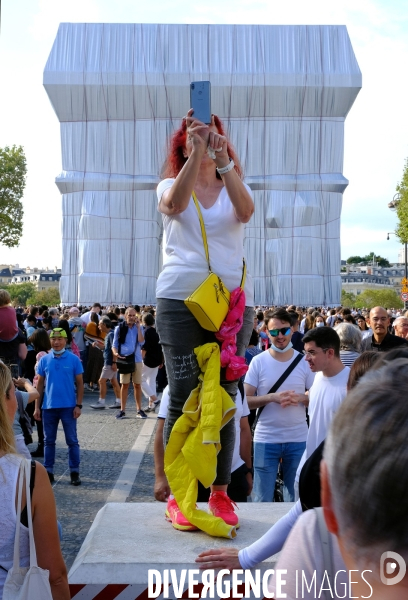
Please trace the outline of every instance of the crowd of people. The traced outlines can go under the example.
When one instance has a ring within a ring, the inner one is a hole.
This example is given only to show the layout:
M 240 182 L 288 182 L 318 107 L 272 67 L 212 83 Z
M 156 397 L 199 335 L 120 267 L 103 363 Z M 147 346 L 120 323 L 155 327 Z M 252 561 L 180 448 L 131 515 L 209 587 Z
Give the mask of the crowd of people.
M 322 461 L 323 449 L 333 420 L 347 396 L 368 369 L 376 369 L 377 359 L 382 358 L 383 369 L 402 356 L 408 358 L 408 313 L 376 307 L 367 312 L 347 309 L 290 307 L 257 307 L 253 316 L 252 333 L 244 354 L 249 369 L 239 382 L 234 421 L 235 439 L 230 481 L 225 492 L 233 502 L 244 502 L 250 494 L 253 502 L 271 502 L 276 498 L 277 473 L 283 484 L 283 500 L 296 502 L 294 508 L 261 539 L 240 551 L 228 549 L 203 553 L 197 560 L 207 567 L 248 568 L 280 550 L 287 537 L 289 546 L 312 543 L 317 529 L 317 517 L 299 518 L 305 510 L 320 505 L 320 483 L 311 477 L 310 461 Z M 155 327 L 155 308 L 150 306 L 104 307 L 97 302 L 91 307 L 74 306 L 51 309 L 54 321 L 48 329 L 43 325 L 50 312 L 47 307 L 12 308 L 7 292 L 0 290 L 0 359 L 9 373 L 2 393 L 6 401 L 11 397 L 21 400 L 12 420 L 15 447 L 19 455 L 30 457 L 21 426 L 20 406 L 33 417 L 38 428 L 38 446 L 30 454 L 37 458 L 44 457 L 45 473 L 52 484 L 57 425 L 62 422 L 69 451 L 69 465 L 72 485 L 79 485 L 79 444 L 76 432 L 76 420 L 81 414 L 84 390 L 99 392 L 99 399 L 89 405 L 96 410 L 106 409 L 107 382 L 111 383 L 116 398 L 111 407 L 117 409 L 117 420 L 124 419 L 129 386 L 133 384 L 138 417 L 144 418 L 160 404 L 155 443 L 155 499 L 174 503 L 164 469 L 163 431 L 168 413 L 169 393 L 167 385 L 161 399 L 159 393 L 167 384 L 160 342 Z M 178 510 L 178 519 L 170 519 L 175 528 L 183 531 L 195 529 Z M 211 492 L 199 484 L 198 501 L 208 501 Z M 337 546 L 333 554 L 341 567 L 342 559 Z M 287 551 L 280 560 L 294 562 Z M 118 372 L 118 363 L 125 368 L 123 373 Z M 142 408 L 143 395 L 148 406 Z M 157 380 L 162 370 L 162 382 Z

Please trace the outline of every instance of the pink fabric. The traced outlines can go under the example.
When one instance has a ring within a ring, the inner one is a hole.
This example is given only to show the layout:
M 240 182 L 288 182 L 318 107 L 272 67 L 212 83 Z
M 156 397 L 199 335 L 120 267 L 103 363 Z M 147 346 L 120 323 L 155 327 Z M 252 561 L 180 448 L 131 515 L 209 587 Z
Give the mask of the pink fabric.
M 15 309 L 9 305 L 4 306 L 0 307 L 0 340 L 4 342 L 11 341 L 16 338 L 18 331 L 16 313 Z
M 248 366 L 246 365 L 244 357 L 236 356 L 237 349 L 236 342 L 236 337 L 242 326 L 245 307 L 245 292 L 239 287 L 231 292 L 229 310 L 225 319 L 221 326 L 220 330 L 215 334 L 217 339 L 222 342 L 221 349 L 221 366 L 226 369 L 226 379 L 231 381 L 238 379 L 247 372 Z

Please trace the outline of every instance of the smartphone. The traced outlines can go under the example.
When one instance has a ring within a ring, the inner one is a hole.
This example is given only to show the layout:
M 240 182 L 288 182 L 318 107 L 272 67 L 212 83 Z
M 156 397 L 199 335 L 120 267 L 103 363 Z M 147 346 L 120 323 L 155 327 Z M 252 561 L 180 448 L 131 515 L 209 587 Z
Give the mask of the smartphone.
M 196 81 L 190 83 L 190 107 L 194 109 L 193 117 L 207 124 L 211 124 L 211 85 L 210 81 Z
M 11 373 L 13 379 L 18 379 L 20 375 L 19 374 L 19 368 L 18 364 L 10 364 L 9 366 Z

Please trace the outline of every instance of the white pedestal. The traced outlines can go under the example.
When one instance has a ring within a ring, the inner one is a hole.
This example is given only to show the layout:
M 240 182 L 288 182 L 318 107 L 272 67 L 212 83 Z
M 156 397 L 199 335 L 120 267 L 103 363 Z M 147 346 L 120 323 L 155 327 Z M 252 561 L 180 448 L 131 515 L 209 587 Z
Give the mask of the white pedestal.
M 191 532 L 178 532 L 164 518 L 165 505 L 160 503 L 108 503 L 98 513 L 75 561 L 69 573 L 69 580 L 73 600 L 91 600 L 103 591 L 108 594 L 106 598 L 115 598 L 123 600 L 147 599 L 148 575 L 149 569 L 154 569 L 162 573 L 167 569 L 174 569 L 178 575 L 182 569 L 197 569 L 195 559 L 199 553 L 207 549 L 229 546 L 240 548 L 248 546 L 261 536 L 277 521 L 288 512 L 293 505 L 289 503 L 240 503 L 238 512 L 241 525 L 236 538 L 232 540 L 211 537 L 201 531 Z M 258 566 L 262 573 L 267 569 L 273 569 L 278 555 L 274 555 Z M 170 586 L 169 598 L 176 597 Z M 199 507 L 205 509 L 205 503 Z

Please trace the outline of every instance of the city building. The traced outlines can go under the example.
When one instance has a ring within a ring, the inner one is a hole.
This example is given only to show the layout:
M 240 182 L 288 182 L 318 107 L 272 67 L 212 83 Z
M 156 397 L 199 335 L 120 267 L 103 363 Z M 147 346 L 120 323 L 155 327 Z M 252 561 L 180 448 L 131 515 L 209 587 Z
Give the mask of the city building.
M 368 265 L 346 265 L 346 272 L 341 272 L 342 284 L 342 289 L 357 295 L 368 289 L 376 289 L 383 288 L 394 289 L 397 293 L 401 293 L 401 281 L 404 276 L 404 267 L 399 264 L 395 264 L 390 267 L 383 267 Z
M 398 263 L 403 264 L 405 264 L 405 246 L 403 246 L 399 249 L 398 256 Z
M 0 264 L 0 288 L 2 285 L 17 284 L 30 282 L 35 284 L 38 291 L 43 291 L 52 288 L 59 288 L 59 283 L 61 276 L 61 270 L 56 267 L 51 270 L 47 267 L 45 269 L 28 267 L 24 268 L 20 268 L 19 265 L 8 265 Z

